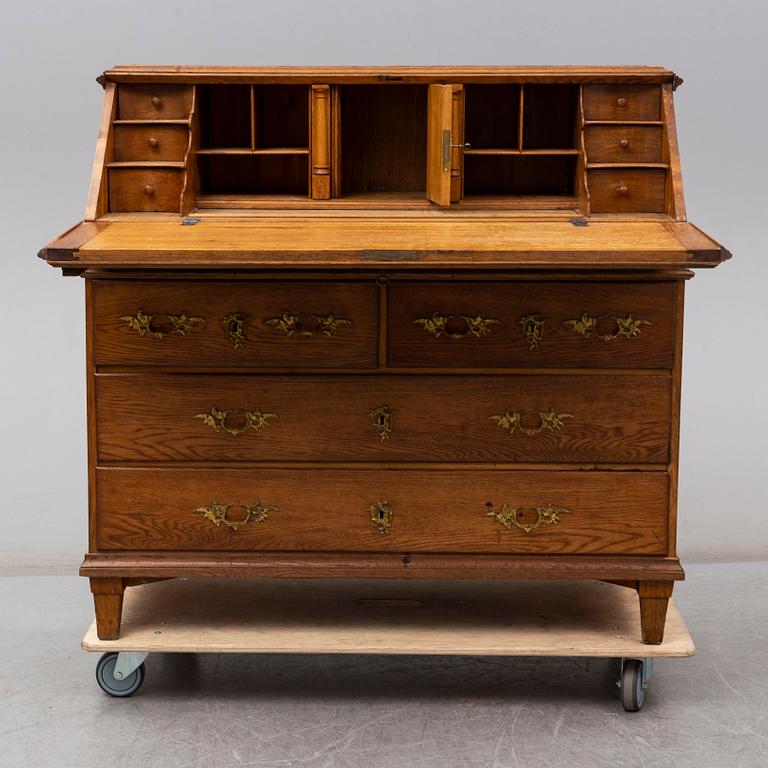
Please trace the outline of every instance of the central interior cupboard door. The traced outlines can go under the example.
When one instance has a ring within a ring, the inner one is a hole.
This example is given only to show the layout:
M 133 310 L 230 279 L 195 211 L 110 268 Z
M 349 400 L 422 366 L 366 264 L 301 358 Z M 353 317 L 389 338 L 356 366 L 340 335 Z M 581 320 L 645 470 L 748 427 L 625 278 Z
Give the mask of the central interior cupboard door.
M 463 87 L 459 85 L 430 85 L 428 89 L 427 179 L 427 198 L 438 205 L 448 205 L 459 200 L 461 195 L 461 176 L 462 158 L 461 145 L 463 141 Z

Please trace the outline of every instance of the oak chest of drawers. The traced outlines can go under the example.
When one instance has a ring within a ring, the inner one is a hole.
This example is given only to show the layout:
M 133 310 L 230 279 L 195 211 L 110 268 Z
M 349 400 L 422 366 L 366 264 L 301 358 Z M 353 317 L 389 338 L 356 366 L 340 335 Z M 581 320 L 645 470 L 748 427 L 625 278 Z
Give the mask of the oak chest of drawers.
M 90 508 L 88 552 L 82 567 L 94 594 L 99 638 L 118 637 L 123 590 L 144 581 L 189 575 L 319 578 L 601 579 L 637 588 L 645 642 L 660 643 L 671 585 L 684 574 L 676 555 L 676 500 L 684 285 L 694 267 L 715 267 L 729 252 L 686 221 L 673 109 L 674 73 L 658 68 L 508 68 L 272 69 L 117 67 L 99 78 L 106 92 L 86 219 L 41 251 L 50 264 L 86 278 Z

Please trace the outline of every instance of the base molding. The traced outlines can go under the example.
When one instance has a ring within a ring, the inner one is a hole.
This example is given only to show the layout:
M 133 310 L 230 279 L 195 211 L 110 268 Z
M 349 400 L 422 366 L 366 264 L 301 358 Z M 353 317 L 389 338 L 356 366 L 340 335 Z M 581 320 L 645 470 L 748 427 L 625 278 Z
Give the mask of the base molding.
M 245 553 L 241 554 L 193 553 L 91 553 L 87 554 L 80 568 L 80 575 L 88 577 L 165 578 L 196 576 L 283 578 L 295 579 L 308 578 L 451 579 L 590 579 L 606 581 L 665 581 L 684 580 L 685 573 L 677 558 L 630 556 L 572 556 L 492 555 L 309 553 Z

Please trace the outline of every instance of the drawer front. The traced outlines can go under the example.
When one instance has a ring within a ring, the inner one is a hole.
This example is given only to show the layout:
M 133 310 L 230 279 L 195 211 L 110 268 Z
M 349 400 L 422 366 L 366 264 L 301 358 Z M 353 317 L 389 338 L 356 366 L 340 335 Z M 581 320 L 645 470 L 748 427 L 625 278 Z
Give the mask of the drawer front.
M 421 376 L 311 377 L 97 374 L 96 391 L 99 460 L 126 462 L 243 461 L 563 462 L 656 463 L 668 461 L 671 384 L 670 376 L 442 376 L 426 379 Z
M 656 121 L 660 119 L 660 87 L 656 85 L 606 85 L 584 85 L 583 90 L 583 107 L 586 120 L 635 120 Z
M 154 126 L 148 125 L 115 125 L 114 130 L 114 145 L 115 161 L 122 162 L 142 161 L 183 162 L 186 153 L 189 139 L 189 131 L 186 126 L 168 125 L 159 124 Z
M 671 368 L 673 363 L 675 287 L 670 283 L 596 283 L 516 282 L 485 284 L 468 282 L 440 283 L 404 283 L 391 284 L 389 304 L 389 363 L 394 367 L 493 368 L 542 367 Z
M 302 281 L 141 281 L 95 280 L 93 294 L 94 322 L 94 357 L 96 365 L 175 365 L 205 369 L 219 366 L 287 369 L 348 367 L 371 368 L 377 365 L 377 338 L 378 289 L 374 283 L 329 283 Z
M 192 87 L 184 85 L 172 85 L 149 84 L 145 85 L 120 85 L 118 91 L 118 111 L 119 119 L 187 119 L 191 111 L 192 101 Z
M 112 212 L 138 211 L 147 212 L 179 212 L 181 203 L 182 175 L 178 169 L 152 169 L 110 168 L 108 172 L 109 184 L 109 207 Z
M 619 126 L 597 125 L 586 125 L 585 130 L 585 145 L 588 162 L 593 163 L 660 163 L 662 159 L 662 126 L 639 126 L 627 125 Z
M 648 169 L 594 169 L 588 171 L 588 184 L 590 196 L 590 206 L 593 213 L 613 212 L 618 213 L 663 213 L 665 208 L 665 196 L 666 170 L 662 169 L 646 168 Z
M 666 555 L 668 478 L 665 473 L 485 471 L 332 470 L 152 469 L 101 468 L 97 472 L 97 538 L 99 550 L 290 551 L 617 554 Z

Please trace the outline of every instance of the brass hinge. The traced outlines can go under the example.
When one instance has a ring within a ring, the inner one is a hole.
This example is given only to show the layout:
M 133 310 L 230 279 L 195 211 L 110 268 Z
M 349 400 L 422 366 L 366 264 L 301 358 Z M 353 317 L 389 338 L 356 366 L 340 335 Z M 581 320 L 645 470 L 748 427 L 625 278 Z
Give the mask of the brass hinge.
M 451 152 L 451 132 L 449 128 L 442 131 L 442 169 L 445 173 L 450 171 Z

